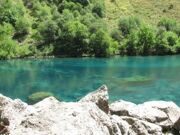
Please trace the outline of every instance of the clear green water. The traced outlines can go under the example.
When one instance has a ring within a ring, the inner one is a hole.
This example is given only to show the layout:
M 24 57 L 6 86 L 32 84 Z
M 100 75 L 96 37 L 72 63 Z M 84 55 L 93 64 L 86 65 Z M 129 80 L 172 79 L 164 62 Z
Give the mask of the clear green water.
M 0 61 L 0 92 L 5 95 L 14 98 L 19 98 L 26 101 L 28 96 L 33 93 L 39 91 L 48 91 L 53 93 L 62 100 L 69 101 L 75 101 L 77 100 L 89 92 L 94 90 L 103 84 L 105 84 L 109 87 L 110 99 L 112 101 L 122 99 L 131 101 L 136 103 L 140 103 L 145 101 L 154 100 L 170 100 L 175 102 L 180 106 L 180 56 L 164 56 L 162 57 L 126 57 L 102 58 L 68 58 L 50 59 L 28 60 L 20 60 Z

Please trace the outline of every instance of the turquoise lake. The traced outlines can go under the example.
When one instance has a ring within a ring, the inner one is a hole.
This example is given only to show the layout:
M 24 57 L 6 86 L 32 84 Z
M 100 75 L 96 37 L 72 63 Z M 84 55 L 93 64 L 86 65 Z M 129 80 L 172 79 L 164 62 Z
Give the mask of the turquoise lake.
M 96 89 L 102 85 L 105 84 L 109 87 L 110 101 L 113 101 L 121 99 L 131 101 L 137 103 L 141 103 L 145 101 L 156 100 L 160 100 L 173 101 L 180 105 L 180 56 L 163 56 L 155 57 L 157 56 L 145 57 L 121 57 L 117 56 L 112 58 L 63 58 L 27 60 L 16 60 L 0 61 L 0 93 L 1 93 L 12 98 L 19 98 L 26 101 L 28 96 L 35 92 L 42 91 L 46 91 L 51 92 L 57 97 L 62 100 L 67 101 L 76 101 L 88 93 Z

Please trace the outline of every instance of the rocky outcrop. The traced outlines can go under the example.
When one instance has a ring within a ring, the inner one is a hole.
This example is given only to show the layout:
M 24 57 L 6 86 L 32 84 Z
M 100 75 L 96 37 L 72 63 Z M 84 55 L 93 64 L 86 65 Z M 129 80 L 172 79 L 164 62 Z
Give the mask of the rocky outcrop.
M 80 103 L 76 103 L 70 102 L 72 103 L 60 102 L 52 97 L 47 98 L 40 102 L 32 106 L 27 105 L 20 101 L 14 100 L 14 101 L 1 95 L 0 97 L 1 103 L 1 120 L 6 119 L 9 124 L 4 126 L 6 129 L 6 133 L 12 135 L 63 135 L 61 134 L 68 135 L 89 135 L 93 134 L 98 135 L 105 135 L 114 134 L 110 117 L 100 110 L 95 103 L 86 103 L 88 102 Z
M 121 100 L 116 102 L 115 102 L 110 105 L 110 111 L 112 115 L 117 115 L 121 117 L 126 116 L 139 119 L 139 120 L 143 120 L 161 126 L 164 131 L 172 129 L 180 117 L 180 109 L 177 105 L 172 102 L 158 101 L 154 101 L 146 102 L 142 104 L 137 105 L 133 103 Z
M 133 103 L 121 100 L 108 105 L 108 90 L 105 85 L 95 91 L 89 94 L 83 98 L 78 102 L 61 102 L 53 97 L 49 97 L 33 105 L 29 105 L 25 103 L 20 100 L 13 100 L 2 95 L 0 95 L 0 134 L 21 135 L 153 135 L 174 134 L 170 131 L 176 130 L 175 134 L 179 134 L 180 128 L 179 129 L 180 121 L 180 108 L 172 102 L 158 101 L 145 102 L 145 103 L 137 105 Z
M 165 113 L 168 117 L 169 118 L 165 121 L 161 123 L 159 123 L 162 127 L 167 128 L 165 127 L 169 128 L 167 127 L 171 128 L 173 127 L 180 117 L 180 109 L 176 104 L 172 102 L 158 101 L 151 101 L 149 102 L 145 102 L 144 105 L 145 106 L 149 108 L 154 108 L 159 110 Z M 180 131 L 180 128 L 179 129 Z
M 129 134 L 135 133 L 139 135 L 145 134 L 144 135 L 150 134 L 153 135 L 158 135 L 162 134 L 162 130 L 161 127 L 155 124 L 145 121 L 134 118 L 129 117 L 125 118 L 127 117 L 123 118 L 123 120 L 127 121 L 131 126 Z
M 175 129 L 178 131 L 180 131 L 180 118 L 175 122 L 174 126 L 174 130 Z
M 108 89 L 106 85 L 101 86 L 98 90 L 95 91 L 90 93 L 80 100 L 79 102 L 91 102 L 95 103 L 98 107 L 106 113 L 110 112 L 109 111 L 109 107 L 108 102 L 109 98 L 108 93 Z
M 154 123 L 158 121 L 163 121 L 169 117 L 163 112 L 157 109 L 149 107 L 143 106 L 145 105 L 136 105 L 132 103 L 124 101 L 119 101 L 114 103 L 113 102 L 110 106 L 110 110 L 112 115 L 113 114 L 120 116 L 128 116 L 136 118 L 143 120 L 144 120 Z

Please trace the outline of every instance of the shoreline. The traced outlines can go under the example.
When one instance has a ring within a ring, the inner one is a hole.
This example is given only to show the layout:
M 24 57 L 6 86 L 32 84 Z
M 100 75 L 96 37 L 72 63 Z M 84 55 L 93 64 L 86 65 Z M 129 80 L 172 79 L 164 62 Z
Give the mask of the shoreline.
M 39 57 L 33 56 L 18 58 L 4 59 L 0 59 L 0 61 L 4 61 L 15 60 L 34 60 L 38 59 L 36 60 L 41 59 L 59 59 L 63 58 L 61 59 L 67 58 L 72 59 L 70 58 L 74 59 L 78 58 L 76 59 L 83 58 L 92 58 L 103 59 L 107 59 L 117 57 L 125 58 L 128 57 L 137 57 L 141 58 L 154 57 L 165 57 L 170 56 L 168 57 L 175 56 L 180 56 L 180 54 L 174 54 L 170 55 L 166 54 L 168 55 L 144 55 L 146 56 L 140 55 L 133 55 L 135 56 L 129 55 L 116 55 L 107 57 L 103 57 L 87 56 L 74 57 L 70 56 L 57 56 L 53 55 L 47 56 L 37 56 Z

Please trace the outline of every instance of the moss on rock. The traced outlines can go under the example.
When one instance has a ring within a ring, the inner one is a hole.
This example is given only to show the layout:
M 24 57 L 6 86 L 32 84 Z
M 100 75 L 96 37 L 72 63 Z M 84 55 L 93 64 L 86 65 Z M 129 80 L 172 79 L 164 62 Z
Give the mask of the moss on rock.
M 54 96 L 51 92 L 39 91 L 41 92 L 36 92 L 32 94 L 29 96 L 28 97 L 28 103 L 30 104 L 34 104 L 48 97 L 53 96 Z
M 145 84 L 149 83 L 148 84 L 153 82 L 155 80 L 151 77 L 141 76 L 135 76 L 131 77 L 128 77 L 123 79 L 123 83 L 125 84 L 132 85 L 138 85 L 139 84 L 140 85 Z

